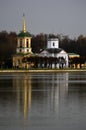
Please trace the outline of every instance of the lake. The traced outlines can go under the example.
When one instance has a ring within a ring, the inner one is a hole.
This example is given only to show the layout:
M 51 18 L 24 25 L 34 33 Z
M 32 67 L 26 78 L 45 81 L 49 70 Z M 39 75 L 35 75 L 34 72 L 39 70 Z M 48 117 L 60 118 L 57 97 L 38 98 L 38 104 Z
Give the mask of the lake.
M 75 72 L 61 73 L 57 72 L 59 73 L 1 73 L 0 76 L 0 130 L 85 130 L 86 128 L 86 72 Z

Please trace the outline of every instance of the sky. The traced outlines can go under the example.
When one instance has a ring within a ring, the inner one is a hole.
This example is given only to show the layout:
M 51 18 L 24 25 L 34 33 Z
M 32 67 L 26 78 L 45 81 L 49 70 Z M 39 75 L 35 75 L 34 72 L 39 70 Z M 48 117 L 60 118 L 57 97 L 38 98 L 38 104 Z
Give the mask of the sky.
M 58 34 L 67 35 L 72 38 L 77 37 L 82 34 L 82 35 L 86 36 L 86 0 L 0 0 L 0 31 L 1 31 L 5 30 L 9 32 L 12 31 L 18 33 L 21 31 L 22 27 L 22 17 L 24 13 L 25 15 L 26 25 L 27 31 L 28 31 L 33 34 L 45 33 L 47 34 L 51 33 Z

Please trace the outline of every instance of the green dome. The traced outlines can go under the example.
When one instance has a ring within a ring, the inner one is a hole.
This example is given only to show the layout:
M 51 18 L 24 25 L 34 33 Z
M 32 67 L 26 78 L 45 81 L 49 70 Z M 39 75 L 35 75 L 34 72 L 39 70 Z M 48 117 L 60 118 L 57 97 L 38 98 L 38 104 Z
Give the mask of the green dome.
M 19 33 L 18 36 L 19 37 L 31 37 L 31 34 L 28 32 L 23 32 L 23 31 Z

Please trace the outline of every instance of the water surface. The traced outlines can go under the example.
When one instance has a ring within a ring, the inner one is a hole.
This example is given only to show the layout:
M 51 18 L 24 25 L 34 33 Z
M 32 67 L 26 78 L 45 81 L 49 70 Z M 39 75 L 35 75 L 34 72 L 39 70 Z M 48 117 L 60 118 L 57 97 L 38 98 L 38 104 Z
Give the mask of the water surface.
M 0 130 L 85 130 L 86 128 L 86 73 L 84 72 L 78 73 L 80 72 L 74 73 L 76 72 L 71 72 L 67 73 L 6 73 L 0 74 Z

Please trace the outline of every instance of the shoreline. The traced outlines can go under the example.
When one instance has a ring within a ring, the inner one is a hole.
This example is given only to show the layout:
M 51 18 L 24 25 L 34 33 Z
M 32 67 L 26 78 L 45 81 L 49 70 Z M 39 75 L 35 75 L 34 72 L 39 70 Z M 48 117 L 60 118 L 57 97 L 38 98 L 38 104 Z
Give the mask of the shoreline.
M 8 70 L 2 69 L 4 70 L 0 70 L 0 73 L 49 73 L 47 72 L 51 73 L 54 72 L 52 73 L 63 72 L 86 72 L 86 69 L 43 69 L 35 70 L 37 69 L 31 70 L 14 70 L 6 69 Z

